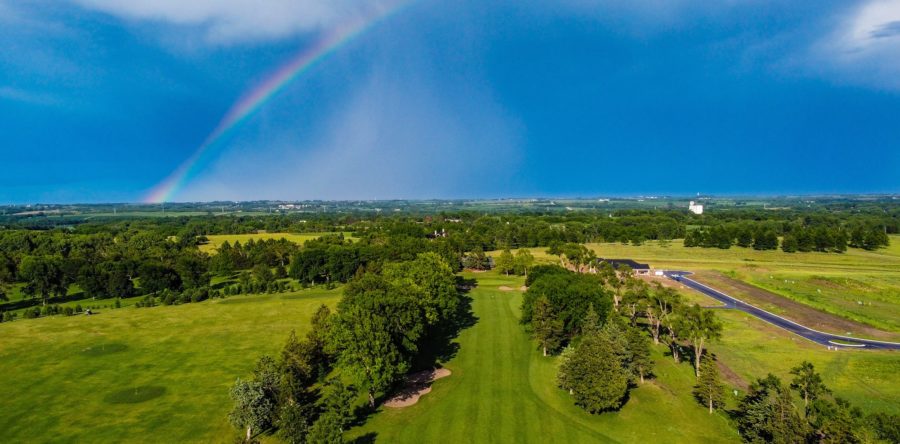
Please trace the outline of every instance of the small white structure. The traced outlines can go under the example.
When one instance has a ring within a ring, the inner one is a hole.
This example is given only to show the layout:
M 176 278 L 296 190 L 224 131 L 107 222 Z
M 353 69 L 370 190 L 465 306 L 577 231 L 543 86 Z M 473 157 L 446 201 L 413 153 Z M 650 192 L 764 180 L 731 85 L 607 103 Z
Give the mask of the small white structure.
M 695 202 L 694 201 L 690 201 L 689 206 L 689 211 L 699 215 L 703 213 L 703 205 L 701 204 L 695 204 Z
M 655 270 L 654 273 L 655 276 L 660 277 L 664 276 L 664 274 L 663 270 Z

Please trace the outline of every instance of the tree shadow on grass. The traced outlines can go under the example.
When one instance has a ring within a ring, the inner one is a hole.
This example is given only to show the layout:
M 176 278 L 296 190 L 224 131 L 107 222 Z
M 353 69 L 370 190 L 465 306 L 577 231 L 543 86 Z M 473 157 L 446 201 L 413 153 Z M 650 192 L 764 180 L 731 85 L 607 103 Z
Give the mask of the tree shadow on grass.
M 478 321 L 472 308 L 472 298 L 467 293 L 477 286 L 477 281 L 473 279 L 467 279 L 457 276 L 457 288 L 459 296 L 459 304 L 453 316 L 447 324 L 434 328 L 431 333 L 423 337 L 418 344 L 419 353 L 414 357 L 411 364 L 410 373 L 440 368 L 447 362 L 455 357 L 461 347 L 455 340 L 462 331 L 475 325 Z M 379 412 L 382 407 L 371 408 L 367 405 L 358 407 L 355 411 L 355 418 L 350 427 L 356 427 L 365 424 L 369 418 Z M 404 378 L 397 382 L 394 387 L 386 393 L 382 394 L 380 401 L 391 396 L 398 389 L 402 389 L 407 382 Z M 368 433 L 351 442 L 374 442 L 376 433 Z
M 442 364 L 447 362 L 454 358 L 460 349 L 460 345 L 455 340 L 462 331 L 475 325 L 478 320 L 472 309 L 472 298 L 465 292 L 461 292 L 458 306 L 456 312 L 450 321 L 446 324 L 433 329 L 430 333 L 423 338 L 419 346 L 419 352 L 412 362 L 411 368 L 412 372 L 442 367 Z
M 124 389 L 114 392 L 108 394 L 103 398 L 104 402 L 112 404 L 133 404 L 140 403 L 163 396 L 167 391 L 166 387 L 160 386 L 138 386 Z
M 375 443 L 377 435 L 375 432 L 369 432 L 350 441 L 346 441 L 350 444 L 366 444 Z
M 42 299 L 39 297 L 23 297 L 23 299 L 14 301 L 10 301 L 0 304 L 0 310 L 5 311 L 10 311 L 37 306 L 43 306 Z M 92 301 L 96 302 L 101 300 L 96 300 L 86 297 L 83 291 L 79 291 L 63 296 L 53 296 L 47 299 L 47 304 L 50 305 L 59 304 L 76 301 Z M 104 299 L 108 301 L 113 299 Z

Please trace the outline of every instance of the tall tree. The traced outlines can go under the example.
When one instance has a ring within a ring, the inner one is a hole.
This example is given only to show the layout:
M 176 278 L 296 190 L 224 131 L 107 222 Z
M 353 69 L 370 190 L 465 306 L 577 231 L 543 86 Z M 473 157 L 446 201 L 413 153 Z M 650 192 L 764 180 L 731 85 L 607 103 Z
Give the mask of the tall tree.
M 667 326 L 671 327 L 671 315 L 681 303 L 681 297 L 673 288 L 665 287 L 657 283 L 655 290 L 651 292 L 645 303 L 644 312 L 647 317 L 650 324 L 650 330 L 655 344 L 659 344 L 660 334 L 663 326 Z
M 800 365 L 791 369 L 790 373 L 795 376 L 792 381 L 790 387 L 798 392 L 804 400 L 804 413 L 809 414 L 809 404 L 824 394 L 831 393 L 824 384 L 820 375 L 816 373 L 813 364 L 807 361 L 803 361 Z
M 682 337 L 689 340 L 692 346 L 694 354 L 695 374 L 699 378 L 700 374 L 701 360 L 705 347 L 708 341 L 721 337 L 721 333 L 723 328 L 722 324 L 711 310 L 704 310 L 697 304 L 684 308 L 680 314 L 678 323 L 676 328 Z
M 544 295 L 535 301 L 534 308 L 534 313 L 532 319 L 532 333 L 534 337 L 538 342 L 543 351 L 543 356 L 548 356 L 548 352 L 552 352 L 556 350 L 562 342 L 563 336 L 563 324 L 554 311 L 548 299 Z
M 593 304 L 590 304 L 589 306 L 582 325 L 581 331 L 583 335 L 591 335 L 600 333 L 600 332 L 603 327 L 603 323 L 599 315 L 594 308 Z
M 355 418 L 354 407 L 354 401 L 357 397 L 357 393 L 354 387 L 344 385 L 339 378 L 331 378 L 325 385 L 321 401 L 322 409 L 325 413 L 333 415 L 340 431 L 343 432 L 352 423 Z
M 700 372 L 698 379 L 693 392 L 694 396 L 703 404 L 708 407 L 709 413 L 713 413 L 714 408 L 721 406 L 724 401 L 724 385 L 721 383 L 718 368 L 712 359 L 704 358 L 705 364 Z
M 652 372 L 653 364 L 653 360 L 650 353 L 650 340 L 642 329 L 635 326 L 627 326 L 627 339 L 628 355 L 630 359 L 630 367 L 634 375 L 638 377 L 640 382 L 644 383 L 645 377 Z
M 369 405 L 374 408 L 377 394 L 385 391 L 409 369 L 409 358 L 404 355 L 391 333 L 391 322 L 387 317 L 356 304 L 349 304 L 342 307 L 335 319 L 332 329 L 333 344 L 339 351 L 339 362 L 367 391 Z
M 267 395 L 261 383 L 257 381 L 245 381 L 238 378 L 231 391 L 231 397 L 235 406 L 228 417 L 234 426 L 246 430 L 246 442 L 250 442 L 254 434 L 269 427 L 276 408 L 275 400 Z
M 532 266 L 534 262 L 534 257 L 528 249 L 524 248 L 520 248 L 517 252 L 515 256 L 515 263 L 516 273 L 521 275 L 528 276 L 528 271 Z
M 793 403 L 791 392 L 776 376 L 769 374 L 766 378 L 760 379 L 751 384 L 749 392 L 742 400 L 738 408 L 737 423 L 739 431 L 746 442 L 756 443 L 804 443 L 809 433 L 809 424 L 801 418 Z
M 508 275 L 515 270 L 515 259 L 511 251 L 507 248 L 502 251 L 498 256 L 495 263 L 495 268 L 501 273 Z
M 340 426 L 340 421 L 332 412 L 324 412 L 316 421 L 309 430 L 308 441 L 311 444 L 340 444 L 344 442 Z
M 567 355 L 559 370 L 558 381 L 561 387 L 571 392 L 577 404 L 592 414 L 619 408 L 627 391 L 629 383 L 629 377 L 614 349 L 613 345 L 602 335 L 598 334 L 584 337 L 573 353 Z
M 68 279 L 62 268 L 60 260 L 56 258 L 40 256 L 25 256 L 22 260 L 19 267 L 19 277 L 27 284 L 22 288 L 23 293 L 32 297 L 39 296 L 44 306 L 51 296 L 65 296 L 68 286 Z

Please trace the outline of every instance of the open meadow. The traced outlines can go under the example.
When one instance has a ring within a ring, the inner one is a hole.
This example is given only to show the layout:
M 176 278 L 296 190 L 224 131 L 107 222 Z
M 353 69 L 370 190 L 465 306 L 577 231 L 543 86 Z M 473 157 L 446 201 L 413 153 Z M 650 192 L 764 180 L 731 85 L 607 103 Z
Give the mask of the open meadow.
M 230 442 L 235 432 L 226 419 L 231 406 L 228 392 L 236 377 L 247 375 L 260 355 L 277 353 L 292 329 L 303 334 L 313 313 L 322 304 L 333 306 L 340 297 L 340 289 L 329 291 L 314 289 L 282 294 L 239 296 L 185 305 L 102 310 L 96 315 L 67 317 L 55 316 L 0 324 L 0 370 L 8 390 L 0 403 L 3 413 L 0 417 L 5 442 Z

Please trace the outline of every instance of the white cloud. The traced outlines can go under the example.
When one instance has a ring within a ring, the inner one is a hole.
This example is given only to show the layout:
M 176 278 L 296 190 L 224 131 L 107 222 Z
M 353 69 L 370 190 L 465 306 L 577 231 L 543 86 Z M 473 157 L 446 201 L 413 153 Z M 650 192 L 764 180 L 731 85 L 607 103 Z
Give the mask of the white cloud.
M 266 130 L 262 140 L 230 148 L 207 174 L 190 184 L 175 200 L 254 199 L 301 199 L 306 198 L 355 199 L 453 197 L 490 194 L 501 195 L 508 191 L 504 188 L 514 176 L 518 160 L 519 126 L 485 92 L 467 87 L 463 94 L 443 94 L 440 85 L 416 81 L 405 76 L 392 78 L 376 74 L 342 110 L 325 122 L 321 134 L 309 142 L 297 141 L 297 136 L 283 133 L 279 137 Z
M 296 33 L 330 27 L 356 15 L 369 13 L 374 9 L 380 9 L 386 6 L 384 0 L 266 0 L 262 2 L 255 0 L 72 0 L 81 6 L 128 19 L 154 21 L 178 25 L 201 27 L 207 39 L 218 44 L 250 40 L 261 40 L 285 37 Z
M 6 86 L 2 86 L 0 89 L 0 101 L 4 100 L 8 100 L 26 103 L 36 105 L 54 105 L 59 103 L 59 100 L 53 95 L 41 92 L 30 91 Z
M 874 0 L 863 4 L 845 18 L 838 20 L 835 28 L 812 48 L 813 62 L 821 64 L 821 68 L 847 82 L 861 84 L 881 89 L 900 90 L 900 0 Z

